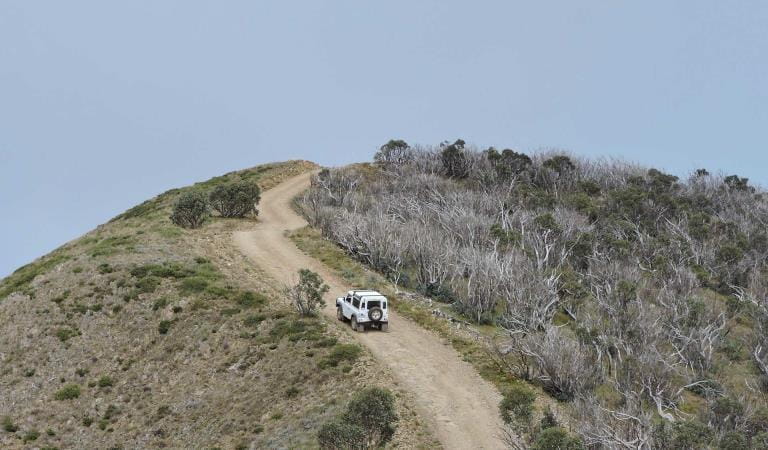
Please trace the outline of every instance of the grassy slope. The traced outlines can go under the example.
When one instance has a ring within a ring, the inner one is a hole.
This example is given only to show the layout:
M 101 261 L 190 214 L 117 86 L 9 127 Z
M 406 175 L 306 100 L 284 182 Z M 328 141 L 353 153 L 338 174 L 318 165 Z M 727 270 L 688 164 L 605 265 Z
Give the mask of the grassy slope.
M 0 447 L 116 448 L 155 447 L 312 447 L 318 426 L 338 412 L 351 392 L 351 379 L 376 375 L 383 385 L 391 380 L 366 353 L 346 359 L 350 335 L 320 318 L 299 320 L 283 302 L 277 284 L 255 269 L 229 244 L 231 231 L 248 225 L 248 221 L 213 219 L 198 231 L 175 228 L 167 219 L 172 202 L 185 189 L 206 189 L 233 178 L 253 180 L 266 189 L 291 176 L 316 167 L 311 163 L 296 161 L 267 165 L 225 175 L 188 188 L 171 190 L 130 210 L 93 231 L 19 270 L 0 282 L 0 415 L 8 426 L 0 432 Z M 396 390 L 402 422 L 394 445 L 434 446 L 404 395 Z M 80 390 L 76 398 L 62 399 L 62 393 Z

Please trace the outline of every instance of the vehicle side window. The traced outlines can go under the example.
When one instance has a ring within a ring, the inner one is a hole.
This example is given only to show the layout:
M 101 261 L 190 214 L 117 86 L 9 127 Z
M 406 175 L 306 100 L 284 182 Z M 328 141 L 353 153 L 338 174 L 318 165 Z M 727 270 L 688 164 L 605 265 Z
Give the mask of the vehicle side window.
M 359 308 L 360 304 L 360 300 L 356 298 L 355 297 L 352 301 L 352 303 L 355 308 Z
M 382 306 L 383 309 L 387 309 L 387 304 L 385 301 Z
M 350 303 L 351 301 L 351 296 L 347 296 L 346 298 L 345 296 L 345 302 Z
M 361 304 L 361 308 L 364 309 L 366 309 L 366 302 L 362 302 Z

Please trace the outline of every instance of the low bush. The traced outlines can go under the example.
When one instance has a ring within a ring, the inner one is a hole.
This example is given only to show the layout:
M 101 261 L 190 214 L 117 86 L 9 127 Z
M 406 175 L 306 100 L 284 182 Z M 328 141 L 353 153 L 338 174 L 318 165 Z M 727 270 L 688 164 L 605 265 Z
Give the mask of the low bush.
M 5 431 L 9 433 L 14 433 L 18 431 L 18 427 L 13 421 L 11 417 L 7 416 L 5 416 L 2 420 L 1 424 L 4 431 Z
M 585 448 L 581 441 L 577 438 L 570 436 L 563 428 L 557 427 L 551 427 L 545 429 L 538 435 L 531 448 L 533 450 L 584 450 Z
M 244 307 L 251 307 L 263 305 L 267 302 L 267 297 L 262 294 L 249 291 L 245 291 L 236 296 L 236 303 Z
M 336 419 L 323 425 L 319 431 L 318 438 L 320 448 L 324 450 L 351 449 L 349 450 L 367 449 L 367 437 L 363 428 L 353 424 L 346 423 L 340 419 Z
M 26 432 L 23 437 L 23 442 L 25 443 L 35 441 L 39 438 L 40 434 L 40 432 L 36 430 L 33 429 Z
M 347 362 L 352 363 L 357 360 L 363 350 L 358 345 L 352 344 L 338 344 L 332 348 L 330 353 L 319 362 L 319 368 L 324 369 L 331 367 L 337 367 L 342 362 Z
M 394 435 L 398 418 L 395 407 L 394 397 L 390 391 L 376 387 L 370 387 L 355 394 L 340 417 L 325 424 L 318 433 L 318 439 L 321 449 L 362 449 L 383 447 Z
M 330 289 L 328 285 L 324 283 L 322 279 L 318 274 L 307 269 L 301 269 L 299 272 L 299 280 L 297 284 L 287 290 L 287 294 L 297 311 L 302 315 L 313 315 L 316 311 L 324 302 L 323 297 Z
M 695 450 L 706 447 L 712 439 L 712 430 L 702 423 L 693 421 L 675 423 L 672 431 L 671 448 L 683 450 Z
M 262 314 L 254 314 L 248 316 L 243 320 L 243 324 L 248 327 L 252 328 L 256 328 L 262 322 L 267 318 Z
M 503 393 L 503 398 L 500 404 L 500 413 L 503 421 L 508 424 L 515 420 L 526 423 L 530 421 L 533 411 L 533 404 L 536 397 L 534 392 L 530 389 L 521 385 L 515 385 Z
M 55 393 L 54 398 L 59 401 L 75 399 L 81 396 L 81 389 L 79 385 L 75 384 L 70 384 L 65 386 L 61 389 Z
M 204 222 L 209 215 L 209 207 L 207 198 L 202 192 L 193 191 L 181 195 L 173 207 L 173 211 L 170 220 L 175 224 L 184 228 L 199 228 Z
M 718 444 L 718 448 L 722 450 L 740 450 L 749 448 L 746 436 L 742 433 L 735 431 L 730 431 L 732 432 L 725 433 Z
M 103 388 L 104 387 L 112 387 L 114 383 L 114 380 L 109 376 L 105 375 L 105 376 L 100 377 L 98 381 L 98 386 Z
M 168 333 L 172 324 L 172 321 L 168 320 L 163 320 L 159 323 L 158 327 L 158 331 L 159 333 L 164 335 Z
M 343 416 L 344 420 L 364 428 L 370 444 L 377 447 L 382 445 L 389 441 L 394 434 L 398 418 L 395 407 L 394 395 L 388 390 L 377 387 L 371 387 L 363 390 L 354 395 L 347 407 Z
M 70 328 L 62 328 L 58 330 L 57 329 L 56 334 L 57 338 L 62 342 L 66 342 L 68 340 L 81 334 L 79 330 Z
M 212 207 L 216 211 L 223 217 L 244 217 L 251 214 L 257 215 L 258 213 L 256 206 L 260 199 L 261 190 L 258 185 L 245 181 L 240 181 L 218 185 L 214 188 L 209 197 Z

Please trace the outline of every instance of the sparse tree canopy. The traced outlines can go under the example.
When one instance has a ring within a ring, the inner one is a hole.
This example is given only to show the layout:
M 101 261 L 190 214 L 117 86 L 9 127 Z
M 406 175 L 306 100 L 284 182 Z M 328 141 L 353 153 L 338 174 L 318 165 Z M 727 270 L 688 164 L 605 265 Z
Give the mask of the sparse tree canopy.
M 251 214 L 257 215 L 259 211 L 255 208 L 260 199 L 261 190 L 257 184 L 245 181 L 241 181 L 222 184 L 214 188 L 210 195 L 210 201 L 213 208 L 223 217 L 244 217 Z
M 196 191 L 192 191 L 181 195 L 174 205 L 172 214 L 170 218 L 173 223 L 184 228 L 196 228 L 200 227 L 209 215 L 209 208 L 207 198 L 202 192 Z
M 318 274 L 307 269 L 303 269 L 299 271 L 299 280 L 297 284 L 287 289 L 287 294 L 294 306 L 301 315 L 313 315 L 316 311 L 324 302 L 323 297 L 330 289 L 328 285 L 324 283 L 322 279 Z
M 564 155 L 558 155 L 544 161 L 543 166 L 544 167 L 552 170 L 560 175 L 563 175 L 575 169 L 575 166 L 569 157 Z
M 447 176 L 453 178 L 466 178 L 469 170 L 469 164 L 464 150 L 465 142 L 459 139 L 452 144 L 448 145 L 442 150 L 441 155 L 442 163 Z
M 568 433 L 558 428 L 554 415 L 544 427 L 535 421 L 511 420 L 526 417 L 525 396 L 509 399 L 501 406 L 516 435 L 525 434 L 521 448 L 602 448 L 691 448 L 761 446 L 768 420 L 758 420 L 756 411 L 768 389 L 768 195 L 739 176 L 724 177 L 701 171 L 686 181 L 663 171 L 620 162 L 546 154 L 528 156 L 510 150 L 473 152 L 461 140 L 429 148 L 411 148 L 412 160 L 404 167 L 390 170 L 330 169 L 303 200 L 307 219 L 351 255 L 405 287 L 423 293 L 468 321 L 496 325 L 503 336 L 492 354 L 496 364 L 518 379 L 530 381 L 564 404 L 556 414 L 567 414 Z M 696 415 L 684 414 L 679 407 L 691 397 L 700 405 Z
M 524 154 L 516 152 L 510 149 L 505 149 L 500 153 L 492 148 L 487 151 L 486 156 L 491 163 L 498 176 L 503 179 L 507 179 L 519 175 L 529 169 L 532 164 L 531 158 Z
M 412 159 L 412 155 L 410 151 L 410 147 L 404 140 L 390 140 L 379 149 L 374 158 L 377 163 L 384 165 L 403 165 Z

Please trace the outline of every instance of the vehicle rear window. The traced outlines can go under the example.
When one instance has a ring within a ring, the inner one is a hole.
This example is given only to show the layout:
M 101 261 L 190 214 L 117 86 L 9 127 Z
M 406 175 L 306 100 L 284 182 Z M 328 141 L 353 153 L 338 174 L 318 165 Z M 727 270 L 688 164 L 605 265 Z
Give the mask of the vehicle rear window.
M 370 309 L 376 307 L 381 307 L 381 302 L 379 301 L 372 300 L 367 302 L 367 308 Z

